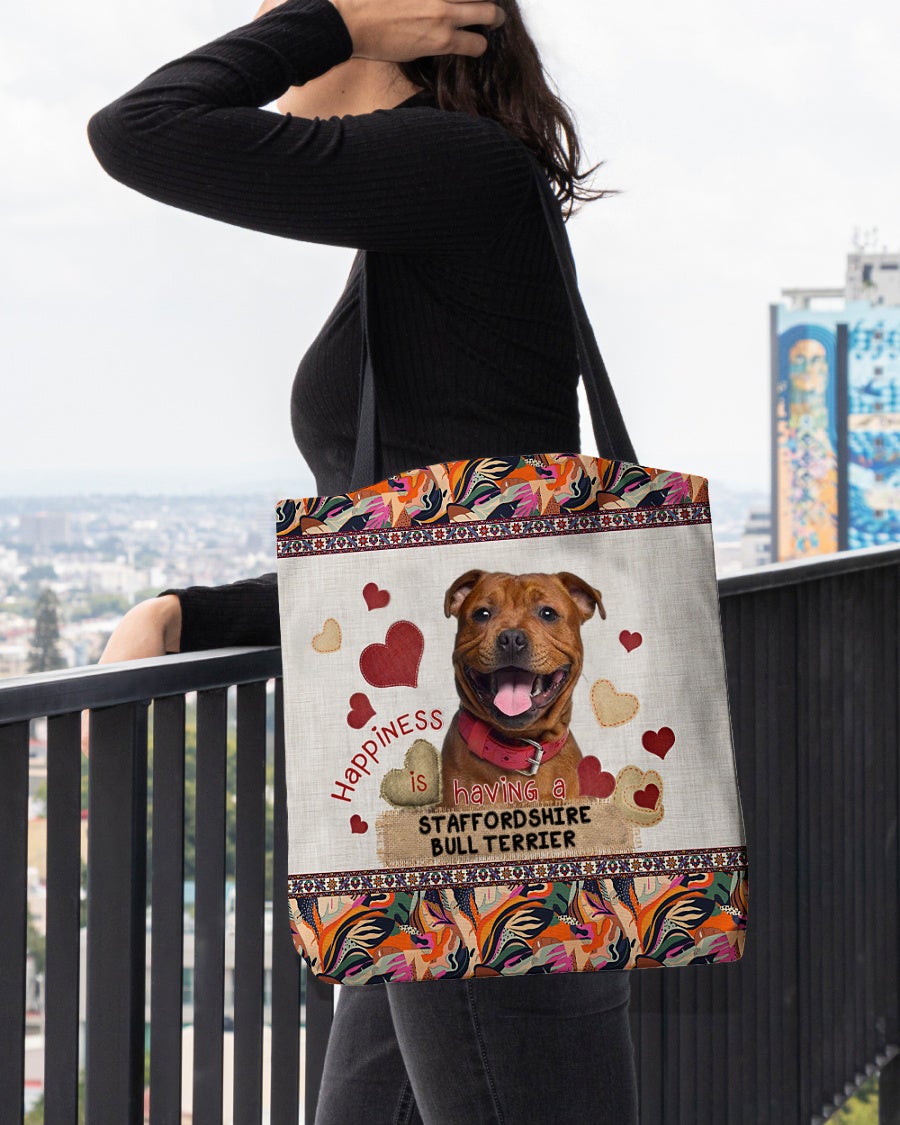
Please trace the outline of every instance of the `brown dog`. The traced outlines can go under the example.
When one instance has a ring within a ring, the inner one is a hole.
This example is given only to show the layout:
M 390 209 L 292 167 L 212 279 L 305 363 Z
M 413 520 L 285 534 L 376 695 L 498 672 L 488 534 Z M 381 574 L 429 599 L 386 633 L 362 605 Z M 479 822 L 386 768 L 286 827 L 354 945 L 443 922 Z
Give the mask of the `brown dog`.
M 578 795 L 577 767 L 582 754 L 568 728 L 572 710 L 571 695 L 582 671 L 583 653 L 580 628 L 598 608 L 601 618 L 606 618 L 600 592 L 572 573 L 518 575 L 472 570 L 459 577 L 445 593 L 444 614 L 459 619 L 453 658 L 456 685 L 462 704 L 450 724 L 442 749 L 443 804 L 448 807 L 472 802 L 472 786 L 484 803 L 512 803 L 551 800 Z

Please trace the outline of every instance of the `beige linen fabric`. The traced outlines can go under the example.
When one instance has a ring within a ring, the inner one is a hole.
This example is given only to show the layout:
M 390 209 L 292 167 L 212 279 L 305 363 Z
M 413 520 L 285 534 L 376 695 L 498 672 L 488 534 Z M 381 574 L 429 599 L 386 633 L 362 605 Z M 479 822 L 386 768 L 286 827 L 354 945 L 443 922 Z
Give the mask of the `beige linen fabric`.
M 385 774 L 402 767 L 406 753 L 417 739 L 428 741 L 438 752 L 458 703 L 451 661 L 457 622 L 443 613 L 444 593 L 456 578 L 471 568 L 510 573 L 572 571 L 602 592 L 607 618 L 596 615 L 583 625 L 584 670 L 574 692 L 571 729 L 583 756 L 594 755 L 613 776 L 632 766 L 639 776 L 652 770 L 661 778 L 663 818 L 634 832 L 638 850 L 645 853 L 736 847 L 745 843 L 733 753 L 710 525 L 692 524 L 488 542 L 454 543 L 278 560 L 284 670 L 290 874 L 378 870 L 378 822 L 392 807 L 380 794 Z M 360 668 L 360 655 L 368 645 L 383 644 L 391 624 L 402 621 L 414 623 L 424 642 L 416 683 L 379 688 L 367 682 Z M 601 725 L 591 704 L 591 689 L 599 681 L 608 681 L 618 694 L 635 696 L 638 705 L 633 717 L 616 725 Z M 676 739 L 664 758 L 644 748 L 642 734 L 670 727 Z M 352 696 L 365 695 L 376 713 L 358 730 L 348 724 Z M 372 581 L 389 594 L 388 604 L 370 609 L 362 591 Z M 620 640 L 622 630 L 642 635 L 641 645 L 628 652 Z

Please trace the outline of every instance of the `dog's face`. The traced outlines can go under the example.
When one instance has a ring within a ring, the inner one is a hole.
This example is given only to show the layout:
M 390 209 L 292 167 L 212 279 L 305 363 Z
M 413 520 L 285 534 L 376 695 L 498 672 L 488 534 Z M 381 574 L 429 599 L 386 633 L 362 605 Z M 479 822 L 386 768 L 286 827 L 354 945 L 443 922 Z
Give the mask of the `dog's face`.
M 472 570 L 459 577 L 445 594 L 444 613 L 459 619 L 453 659 L 457 688 L 466 708 L 496 729 L 525 734 L 530 726 L 567 723 L 571 713 L 571 693 L 581 673 L 583 660 L 580 626 L 598 609 L 602 619 L 606 616 L 600 593 L 582 579 L 571 573 L 517 575 Z

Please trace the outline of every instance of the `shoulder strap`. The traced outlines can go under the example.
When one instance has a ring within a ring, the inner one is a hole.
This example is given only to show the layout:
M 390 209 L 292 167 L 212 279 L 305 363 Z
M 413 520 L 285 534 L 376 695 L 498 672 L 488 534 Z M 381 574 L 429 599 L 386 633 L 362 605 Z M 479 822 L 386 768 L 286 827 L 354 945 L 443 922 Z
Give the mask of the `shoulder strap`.
M 558 201 L 540 164 L 532 154 L 532 166 L 548 226 L 569 299 L 575 333 L 580 370 L 586 393 L 598 452 L 601 456 L 636 463 L 636 457 L 578 288 L 574 259 Z M 375 384 L 368 316 L 370 273 L 366 266 L 367 252 L 363 251 L 360 301 L 363 332 L 363 361 L 361 365 L 357 439 L 350 489 L 354 490 L 381 479 L 380 447 L 377 430 Z
M 619 407 L 578 287 L 574 259 L 559 203 L 539 162 L 532 155 L 532 162 L 551 236 L 567 291 L 575 329 L 581 376 L 586 392 L 598 454 L 607 458 L 637 463 L 637 459 Z

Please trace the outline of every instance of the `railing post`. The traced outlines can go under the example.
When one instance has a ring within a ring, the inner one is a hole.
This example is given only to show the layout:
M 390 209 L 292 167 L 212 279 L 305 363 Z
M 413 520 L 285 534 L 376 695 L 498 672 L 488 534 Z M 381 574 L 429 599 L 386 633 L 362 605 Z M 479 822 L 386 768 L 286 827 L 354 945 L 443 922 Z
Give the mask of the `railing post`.
M 154 701 L 153 735 L 151 1000 L 150 1087 L 150 1125 L 178 1125 L 181 1119 L 183 954 L 184 874 L 185 701 L 183 695 Z
M 47 861 L 47 929 L 45 987 L 45 1058 L 53 1062 L 45 1067 L 44 1092 L 44 1115 L 47 1122 L 74 1122 L 77 1118 L 79 1059 L 80 920 L 81 910 L 81 715 L 75 712 L 48 720 Z
M 273 886 L 271 1095 L 271 1125 L 297 1125 L 299 1104 L 299 1039 L 301 992 L 301 960 L 293 945 L 290 933 L 290 921 L 288 904 L 287 809 L 283 720 L 283 686 L 280 677 L 275 683 L 274 756 L 274 831 Z
M 265 886 L 266 683 L 240 685 L 237 690 L 236 815 L 235 901 L 236 907 L 235 935 L 234 1058 L 234 1119 L 245 1125 L 260 1121 L 262 1104 L 263 984 Z
M 879 1073 L 879 1125 L 900 1125 L 900 1052 L 896 1052 Z
M 95 711 L 91 716 L 89 784 L 86 1082 L 86 1120 L 93 1125 L 137 1125 L 143 1121 L 146 899 L 147 704 L 133 703 Z
M 225 877 L 225 814 L 227 739 L 227 695 L 224 688 L 198 693 L 196 746 L 195 931 L 193 1082 L 193 1125 L 221 1125 L 223 1111 L 223 1070 Z
M 0 727 L 0 873 L 0 902 L 2 906 L 2 968 L 0 972 L 0 1106 L 9 1125 L 18 1125 L 23 1119 L 26 939 L 27 913 L 27 827 L 29 744 L 29 722 L 19 722 Z

